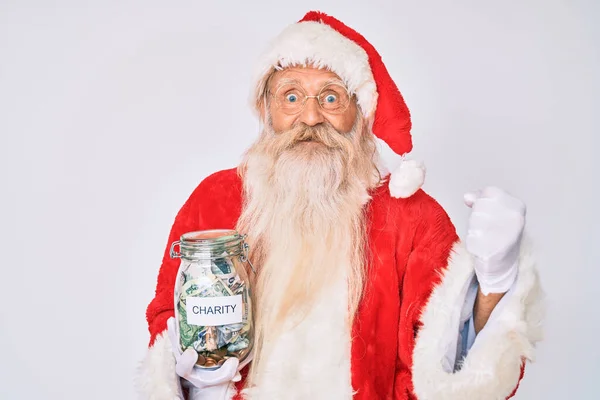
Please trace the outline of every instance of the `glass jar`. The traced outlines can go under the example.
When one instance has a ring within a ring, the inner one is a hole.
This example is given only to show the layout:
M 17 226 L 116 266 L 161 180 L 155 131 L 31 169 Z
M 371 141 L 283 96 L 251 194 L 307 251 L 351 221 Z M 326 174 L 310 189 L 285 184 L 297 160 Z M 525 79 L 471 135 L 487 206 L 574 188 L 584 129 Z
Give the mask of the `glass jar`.
M 236 357 L 242 362 L 250 353 L 252 346 L 254 333 L 252 315 L 251 295 L 248 276 L 244 267 L 246 261 L 252 267 L 247 257 L 249 248 L 242 235 L 233 230 L 209 230 L 185 233 L 179 240 L 171 244 L 170 257 L 181 259 L 174 288 L 174 300 L 177 335 L 181 352 L 192 346 L 198 353 L 197 366 L 206 369 L 215 369 L 224 363 L 227 358 Z M 179 252 L 175 251 L 175 246 L 179 246 Z

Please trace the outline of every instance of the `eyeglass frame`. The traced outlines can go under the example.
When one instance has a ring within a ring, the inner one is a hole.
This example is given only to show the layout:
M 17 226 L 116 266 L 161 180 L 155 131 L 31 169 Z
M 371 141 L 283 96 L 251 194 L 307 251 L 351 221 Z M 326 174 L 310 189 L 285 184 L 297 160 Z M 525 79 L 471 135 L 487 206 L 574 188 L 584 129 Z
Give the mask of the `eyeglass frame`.
M 341 114 L 347 110 L 351 102 L 355 95 L 348 88 L 343 82 L 338 80 L 330 81 L 323 86 L 319 91 L 317 95 L 309 96 L 304 88 L 300 83 L 295 80 L 289 80 L 283 82 L 279 84 L 274 92 L 267 88 L 267 94 L 275 99 L 276 104 L 278 109 L 282 108 L 278 101 L 276 99 L 276 95 L 279 90 L 285 85 L 297 85 L 304 95 L 304 101 L 302 102 L 302 106 L 297 110 L 299 111 L 286 115 L 296 115 L 301 113 L 304 109 L 309 99 L 313 98 L 316 99 L 318 104 L 321 111 L 328 114 L 337 115 Z M 321 94 L 324 89 L 332 85 L 336 85 L 342 87 L 346 92 L 349 98 L 348 104 L 346 105 L 344 109 L 338 112 L 332 112 L 328 110 L 324 109 L 319 99 Z

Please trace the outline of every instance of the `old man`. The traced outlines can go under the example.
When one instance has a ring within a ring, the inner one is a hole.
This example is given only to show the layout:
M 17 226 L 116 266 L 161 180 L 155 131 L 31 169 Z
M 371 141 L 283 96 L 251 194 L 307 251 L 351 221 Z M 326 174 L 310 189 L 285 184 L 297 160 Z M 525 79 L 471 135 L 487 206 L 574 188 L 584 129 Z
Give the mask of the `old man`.
M 253 358 L 247 366 L 232 358 L 215 371 L 205 371 L 194 365 L 198 356 L 192 348 L 182 353 L 173 344 L 173 289 L 179 263 L 166 252 L 158 277 L 156 295 L 146 311 L 151 336 L 149 351 L 140 369 L 139 388 L 144 397 L 150 399 L 315 399 L 504 399 L 513 396 L 540 334 L 540 289 L 529 248 L 523 241 L 526 205 L 496 186 L 465 195 L 465 203 L 472 208 L 466 237 L 461 242 L 445 210 L 420 188 L 425 174 L 422 164 L 407 160 L 389 177 L 379 166 L 375 137 L 384 141 L 400 156 L 411 151 L 411 121 L 407 106 L 374 47 L 350 27 L 323 13 L 310 12 L 299 22 L 288 27 L 271 44 L 258 64 L 251 102 L 262 122 L 262 132 L 237 168 L 216 173 L 203 180 L 178 213 L 169 237 L 169 244 L 187 232 L 228 227 L 246 235 L 251 248 L 250 258 L 257 269 L 252 279 L 256 330 Z

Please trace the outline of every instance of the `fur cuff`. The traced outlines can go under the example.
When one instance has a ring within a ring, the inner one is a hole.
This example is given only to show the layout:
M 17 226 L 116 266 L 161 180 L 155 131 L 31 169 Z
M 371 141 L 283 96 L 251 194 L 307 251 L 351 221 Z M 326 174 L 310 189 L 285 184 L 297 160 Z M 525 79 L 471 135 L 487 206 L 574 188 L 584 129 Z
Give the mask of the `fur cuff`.
M 145 357 L 138 369 L 136 379 L 136 388 L 140 399 L 149 400 L 177 400 L 183 398 L 180 385 L 180 380 L 175 371 L 175 359 L 173 355 L 171 343 L 166 331 L 157 336 L 156 340 L 153 346 L 149 348 Z
M 464 287 L 472 277 L 473 265 L 471 256 L 460 242 L 456 245 L 442 281 L 434 290 L 421 315 L 422 327 L 416 339 L 413 360 L 412 375 L 415 393 L 420 400 L 505 399 L 513 393 L 518 384 L 524 359 L 534 360 L 534 344 L 542 339 L 541 321 L 543 317 L 543 293 L 540 286 L 530 245 L 524 240 L 521 250 L 518 278 L 497 318 L 492 319 L 479 334 L 458 372 L 447 372 L 443 365 L 443 360 L 447 350 L 447 341 L 442 338 L 458 335 L 458 328 L 464 294 Z
M 178 400 L 185 399 L 182 391 L 180 377 L 176 374 L 175 367 L 176 361 L 173 352 L 170 340 L 166 330 L 157 337 L 153 346 L 149 348 L 145 357 L 138 369 L 135 383 L 138 396 L 141 400 Z M 237 392 L 235 386 L 232 381 L 227 388 L 226 399 L 233 399 Z M 190 394 L 189 398 L 194 397 Z

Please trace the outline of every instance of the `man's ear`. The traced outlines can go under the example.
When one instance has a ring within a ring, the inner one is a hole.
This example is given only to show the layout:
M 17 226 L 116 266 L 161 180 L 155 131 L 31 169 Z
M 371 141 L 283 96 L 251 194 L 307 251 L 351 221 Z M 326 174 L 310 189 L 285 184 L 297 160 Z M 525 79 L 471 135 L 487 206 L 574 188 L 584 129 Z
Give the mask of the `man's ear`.
M 272 68 L 270 72 L 265 75 L 259 84 L 259 92 L 261 95 L 257 96 L 256 110 L 258 110 L 259 115 L 261 122 L 267 123 L 269 112 L 269 91 L 270 83 L 274 76 L 275 68 Z

